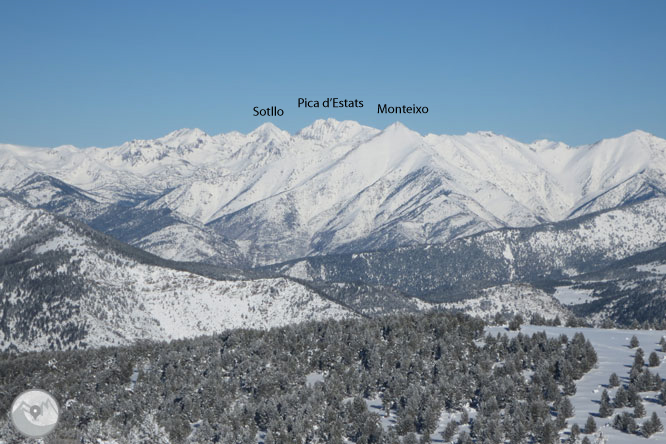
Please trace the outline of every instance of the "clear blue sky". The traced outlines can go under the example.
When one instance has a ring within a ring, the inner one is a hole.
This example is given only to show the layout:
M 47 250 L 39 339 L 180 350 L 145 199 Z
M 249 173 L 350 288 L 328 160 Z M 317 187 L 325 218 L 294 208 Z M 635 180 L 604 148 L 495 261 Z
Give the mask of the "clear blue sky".
M 565 1 L 309 2 L 21 1 L 5 0 L 0 3 L 0 142 L 45 146 L 64 144 L 107 146 L 135 138 L 154 138 L 181 127 L 198 127 L 212 134 L 234 130 L 246 132 L 269 120 L 292 133 L 318 118 L 352 119 L 381 129 L 397 119 L 416 131 L 455 134 L 488 129 L 524 141 L 547 137 L 573 144 L 587 143 L 640 128 L 666 138 L 666 1 Z M 319 98 L 336 97 L 364 100 L 364 109 L 297 109 L 297 97 Z M 426 105 L 430 111 L 426 116 L 377 115 L 377 103 Z M 276 118 L 252 117 L 252 107 L 272 105 L 284 108 L 285 116 Z

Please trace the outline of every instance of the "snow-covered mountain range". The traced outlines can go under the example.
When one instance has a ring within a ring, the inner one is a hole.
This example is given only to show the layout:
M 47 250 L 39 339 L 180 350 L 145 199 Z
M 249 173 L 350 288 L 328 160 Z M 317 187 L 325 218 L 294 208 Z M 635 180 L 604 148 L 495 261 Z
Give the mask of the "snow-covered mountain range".
M 449 303 L 431 303 L 400 293 L 389 287 L 331 283 L 306 285 L 288 277 L 268 277 L 230 270 L 220 274 L 220 270 L 164 260 L 119 242 L 76 221 L 34 208 L 12 197 L 0 195 L 0 276 L 0 350 L 27 351 L 97 347 L 131 343 L 138 340 L 171 340 L 215 333 L 234 328 L 267 328 L 306 321 L 381 315 L 398 312 L 413 312 L 431 309 L 465 311 L 491 320 L 497 314 L 511 315 L 519 313 L 528 318 L 536 313 L 546 317 L 566 319 L 571 313 L 550 294 L 523 284 L 497 286 L 470 293 L 468 300 Z
M 663 268 L 666 239 L 666 140 L 639 131 L 579 148 L 544 140 L 526 144 L 487 132 L 453 136 L 419 134 L 398 123 L 380 131 L 351 121 L 321 120 L 293 135 L 266 123 L 249 134 L 232 133 L 210 136 L 199 130 L 179 130 L 156 140 L 134 141 L 112 148 L 34 148 L 0 144 L 0 349 L 15 348 L 21 350 L 123 344 L 139 339 L 172 339 L 211 333 L 234 327 L 266 328 L 299 321 L 427 310 L 456 310 L 491 319 L 518 313 L 564 319 L 575 314 L 597 322 L 658 322 L 666 311 Z
M 135 140 L 112 148 L 34 148 L 0 144 L 0 188 L 13 193 L 30 203 L 83 221 L 122 240 L 169 259 L 235 264 L 268 264 L 310 255 L 352 252 L 442 242 L 491 229 L 529 226 L 566 219 L 665 194 L 666 186 L 666 140 L 641 131 L 579 147 L 544 140 L 526 144 L 488 131 L 457 136 L 420 134 L 397 122 L 380 131 L 352 121 L 320 120 L 292 135 L 267 122 L 248 134 L 235 132 L 211 136 L 200 130 L 179 130 L 154 140 Z M 155 214 L 162 216 L 162 224 L 154 224 Z

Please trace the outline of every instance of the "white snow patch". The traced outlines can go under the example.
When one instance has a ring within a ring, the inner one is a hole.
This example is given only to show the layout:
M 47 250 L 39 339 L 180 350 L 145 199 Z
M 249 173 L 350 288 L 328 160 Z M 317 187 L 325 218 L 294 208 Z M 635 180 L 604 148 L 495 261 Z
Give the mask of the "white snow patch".
M 507 243 L 503 252 L 503 257 L 510 261 L 514 261 L 514 257 L 511 249 L 509 244 Z
M 651 264 L 641 265 L 637 266 L 636 268 L 638 271 L 647 272 L 660 275 L 666 275 L 666 264 L 652 263 Z
M 565 305 L 574 305 L 586 303 L 595 299 L 592 296 L 594 290 L 582 289 L 575 289 L 570 286 L 565 286 L 563 287 L 556 287 L 556 292 L 555 290 L 554 296 L 559 302 Z
M 309 388 L 313 386 L 317 383 L 323 383 L 325 378 L 324 374 L 320 372 L 312 372 L 306 375 L 306 384 Z

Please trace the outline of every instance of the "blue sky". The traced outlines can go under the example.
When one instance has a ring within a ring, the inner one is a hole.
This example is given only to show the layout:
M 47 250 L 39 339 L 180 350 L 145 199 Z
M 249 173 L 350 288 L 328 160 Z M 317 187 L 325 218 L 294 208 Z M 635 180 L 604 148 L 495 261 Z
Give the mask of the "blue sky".
M 455 134 L 488 129 L 526 142 L 543 137 L 580 145 L 640 128 L 666 138 L 666 2 L 658 0 L 628 1 L 597 1 L 279 2 L 201 2 L 4 1 L 0 3 L 0 142 L 45 146 L 64 144 L 108 146 L 135 138 L 153 138 L 182 127 L 198 127 L 212 134 L 234 130 L 246 132 L 269 120 L 292 133 L 318 118 L 352 119 L 381 129 L 398 119 L 416 131 Z M 363 109 L 297 109 L 297 98 L 319 99 L 333 97 L 364 100 Z M 377 115 L 377 103 L 429 106 L 428 115 Z M 268 118 L 252 117 L 253 106 L 284 108 L 284 117 Z

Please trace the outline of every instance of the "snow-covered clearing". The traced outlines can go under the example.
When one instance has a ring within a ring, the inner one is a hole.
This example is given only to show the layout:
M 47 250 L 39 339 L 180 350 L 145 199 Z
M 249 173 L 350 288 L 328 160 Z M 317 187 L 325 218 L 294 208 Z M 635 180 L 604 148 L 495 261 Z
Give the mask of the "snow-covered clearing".
M 575 289 L 570 286 L 565 286 L 563 287 L 557 287 L 555 292 L 553 296 L 561 303 L 565 305 L 573 305 L 582 304 L 590 301 L 594 298 L 591 298 L 592 290 L 579 289 Z

